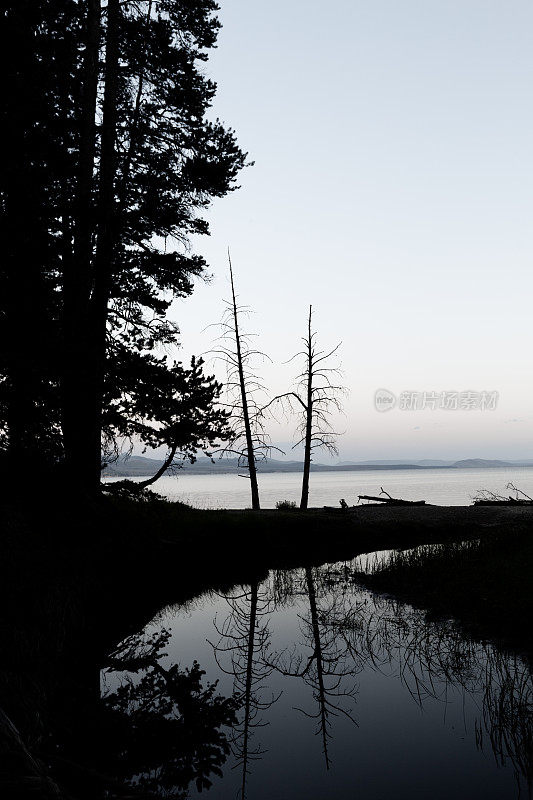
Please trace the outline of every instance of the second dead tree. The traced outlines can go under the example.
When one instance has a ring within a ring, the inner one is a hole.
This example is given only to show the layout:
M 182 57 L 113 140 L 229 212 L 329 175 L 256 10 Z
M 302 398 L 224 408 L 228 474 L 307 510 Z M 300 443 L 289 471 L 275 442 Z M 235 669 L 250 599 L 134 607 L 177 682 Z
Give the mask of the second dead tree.
M 308 505 L 310 469 L 313 451 L 322 448 L 332 455 L 339 455 L 335 439 L 341 434 L 333 430 L 330 420 L 331 413 L 343 411 L 339 397 L 347 393 L 343 386 L 336 384 L 335 379 L 340 377 L 341 373 L 337 367 L 329 366 L 329 360 L 339 350 L 340 342 L 330 351 L 318 350 L 317 333 L 312 328 L 312 305 L 309 309 L 307 334 L 302 339 L 304 346 L 292 359 L 300 357 L 305 361 L 302 370 L 297 377 L 294 390 L 277 396 L 266 407 L 279 403 L 284 403 L 293 411 L 295 403 L 300 417 L 298 429 L 299 438 L 292 449 L 304 444 L 304 464 L 300 508 L 306 510 Z

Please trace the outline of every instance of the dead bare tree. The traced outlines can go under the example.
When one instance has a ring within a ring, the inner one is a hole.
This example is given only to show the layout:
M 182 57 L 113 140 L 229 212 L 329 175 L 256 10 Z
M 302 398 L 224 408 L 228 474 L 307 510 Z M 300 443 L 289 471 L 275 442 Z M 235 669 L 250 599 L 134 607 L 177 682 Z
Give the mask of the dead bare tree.
M 264 426 L 264 415 L 257 399 L 267 391 L 257 375 L 254 363 L 259 359 L 268 359 L 267 355 L 252 346 L 253 334 L 243 332 L 240 323 L 242 316 L 250 312 L 249 308 L 237 303 L 231 257 L 228 249 L 228 255 L 231 289 L 231 301 L 225 301 L 226 309 L 220 325 L 221 333 L 211 354 L 225 364 L 227 373 L 225 387 L 227 394 L 227 402 L 222 404 L 229 413 L 227 421 L 231 431 L 227 444 L 218 451 L 221 457 L 235 455 L 238 460 L 238 465 L 247 469 L 250 483 L 253 510 L 260 510 L 260 504 L 257 474 L 257 463 L 267 458 L 273 450 L 283 452 L 271 444 Z
M 341 433 L 334 431 L 330 421 L 331 413 L 343 411 L 340 397 L 346 393 L 345 387 L 336 384 L 335 379 L 340 377 L 341 373 L 338 367 L 328 365 L 328 360 L 336 354 L 341 344 L 340 342 L 328 352 L 317 348 L 317 334 L 312 328 L 312 305 L 309 310 L 307 334 L 302 339 L 304 346 L 290 361 L 300 357 L 305 361 L 302 370 L 298 375 L 293 390 L 275 397 L 264 409 L 271 407 L 278 403 L 285 404 L 292 411 L 296 408 L 301 420 L 296 431 L 299 437 L 293 449 L 304 444 L 304 463 L 300 509 L 307 509 L 308 505 L 310 468 L 314 450 L 323 449 L 334 456 L 338 454 L 336 439 Z

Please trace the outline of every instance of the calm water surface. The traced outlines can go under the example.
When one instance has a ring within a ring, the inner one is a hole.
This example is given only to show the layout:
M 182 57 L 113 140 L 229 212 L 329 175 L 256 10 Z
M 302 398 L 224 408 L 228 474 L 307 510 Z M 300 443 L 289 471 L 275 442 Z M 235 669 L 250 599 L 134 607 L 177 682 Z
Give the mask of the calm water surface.
M 451 622 L 429 623 L 422 613 L 359 589 L 352 576 L 360 561 L 299 570 L 271 572 L 263 583 L 237 588 L 226 594 L 209 592 L 184 607 L 166 607 L 142 633 L 127 642 L 129 652 L 145 647 L 149 637 L 167 631 L 160 664 L 166 671 L 178 664 L 183 671 L 196 660 L 206 672 L 203 683 L 218 681 L 215 692 L 237 702 L 236 723 L 222 728 L 228 747 L 219 775 L 210 774 L 213 785 L 205 796 L 214 800 L 229 800 L 238 797 L 259 800 L 339 799 L 382 800 L 412 798 L 495 800 L 530 797 L 533 689 L 529 670 L 519 658 L 502 654 L 490 645 L 473 643 L 458 633 Z M 104 693 L 115 692 L 119 684 L 140 678 L 121 671 L 103 674 Z M 168 787 L 169 770 L 161 763 L 149 773 Z M 200 796 L 192 781 L 183 796 Z
M 357 504 L 357 494 L 378 494 L 382 486 L 392 495 L 414 500 L 423 499 L 430 503 L 445 505 L 468 505 L 476 491 L 483 488 L 502 493 L 510 481 L 533 497 L 533 468 L 491 468 L 478 470 L 470 469 L 445 469 L 318 472 L 311 474 L 309 502 L 311 506 L 336 505 L 342 497 L 350 504 Z M 248 480 L 237 475 L 187 475 L 186 468 L 176 477 L 167 477 L 160 479 L 153 488 L 169 499 L 187 502 L 198 508 L 244 508 L 250 506 L 250 493 Z M 273 508 L 278 500 L 291 500 L 299 502 L 301 489 L 301 475 L 297 473 L 266 473 L 258 475 L 262 506 L 266 508 Z

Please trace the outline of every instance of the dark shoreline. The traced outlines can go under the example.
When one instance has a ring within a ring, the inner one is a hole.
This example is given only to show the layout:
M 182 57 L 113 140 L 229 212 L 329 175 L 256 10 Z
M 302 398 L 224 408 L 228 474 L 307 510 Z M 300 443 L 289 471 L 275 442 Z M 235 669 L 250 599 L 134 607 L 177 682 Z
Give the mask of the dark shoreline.
M 497 535 L 530 540 L 533 520 L 532 508 L 441 507 L 357 508 L 344 513 L 320 511 L 201 511 L 160 500 L 140 502 L 104 496 L 100 500 L 60 504 L 44 499 L 30 504 L 5 506 L 1 512 L 3 532 L 0 563 L 1 625 L 5 655 L 0 674 L 0 707 L 14 724 L 30 752 L 43 769 L 41 780 L 52 778 L 72 797 L 99 797 L 101 777 L 90 778 L 94 695 L 98 693 L 99 671 L 111 649 L 126 636 L 141 629 L 163 606 L 185 602 L 210 589 L 227 589 L 236 584 L 248 584 L 266 577 L 269 569 L 313 566 L 336 561 L 348 561 L 359 554 L 383 549 L 412 547 L 427 542 L 450 542 Z M 27 778 L 27 766 L 13 758 L 12 745 L 0 736 L 0 772 L 6 788 Z M 75 748 L 70 759 L 76 762 L 69 777 L 50 751 L 50 742 L 63 738 L 67 729 Z M 88 792 L 77 793 L 81 782 L 89 781 Z M 45 783 L 34 797 L 45 796 Z

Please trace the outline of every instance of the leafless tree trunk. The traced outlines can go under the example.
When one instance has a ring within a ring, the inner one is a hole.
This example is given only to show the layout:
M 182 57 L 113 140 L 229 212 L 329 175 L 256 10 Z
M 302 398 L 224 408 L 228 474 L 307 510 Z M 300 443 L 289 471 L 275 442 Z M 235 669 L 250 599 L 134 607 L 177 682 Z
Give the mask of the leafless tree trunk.
M 342 412 L 339 396 L 346 393 L 344 387 L 331 381 L 331 376 L 340 376 L 340 370 L 336 367 L 328 366 L 328 361 L 338 350 L 340 343 L 328 352 L 319 350 L 317 344 L 317 334 L 312 328 L 312 305 L 309 309 L 307 332 L 303 338 L 304 348 L 292 358 L 302 357 L 306 365 L 296 379 L 296 385 L 294 390 L 275 397 L 264 410 L 279 402 L 286 403 L 292 411 L 295 403 L 301 420 L 298 429 L 300 437 L 293 448 L 304 445 L 304 462 L 300 508 L 304 510 L 308 507 L 310 469 L 314 450 L 321 448 L 334 455 L 338 454 L 336 439 L 340 434 L 332 429 L 329 418 L 334 411 Z
M 255 456 L 248 404 L 247 388 L 245 378 L 239 327 L 238 315 L 231 259 L 228 253 L 232 296 L 232 306 L 235 336 L 237 366 L 239 381 L 242 409 L 243 422 L 245 431 L 246 448 L 252 500 L 252 507 L 255 511 L 260 509 L 260 504 Z
M 260 505 L 257 472 L 257 461 L 267 458 L 273 450 L 281 451 L 270 444 L 268 436 L 263 428 L 263 413 L 256 400 L 256 394 L 266 392 L 253 369 L 251 363 L 255 356 L 266 358 L 265 354 L 250 346 L 250 334 L 243 333 L 240 324 L 240 316 L 245 310 L 237 301 L 231 258 L 228 251 L 231 288 L 231 301 L 226 301 L 227 309 L 220 326 L 222 332 L 217 341 L 217 345 L 212 351 L 212 355 L 226 365 L 227 377 L 225 384 L 229 402 L 225 404 L 230 411 L 228 423 L 232 430 L 228 443 L 219 451 L 222 456 L 235 455 L 249 471 L 252 505 L 253 510 L 260 510 Z
M 305 427 L 304 458 L 304 462 L 300 508 L 306 510 L 308 506 L 309 484 L 312 442 L 313 416 L 313 363 L 311 322 L 312 316 L 312 306 L 309 307 L 308 328 L 308 333 L 305 341 L 307 361 L 307 387 L 305 409 L 306 414 Z

